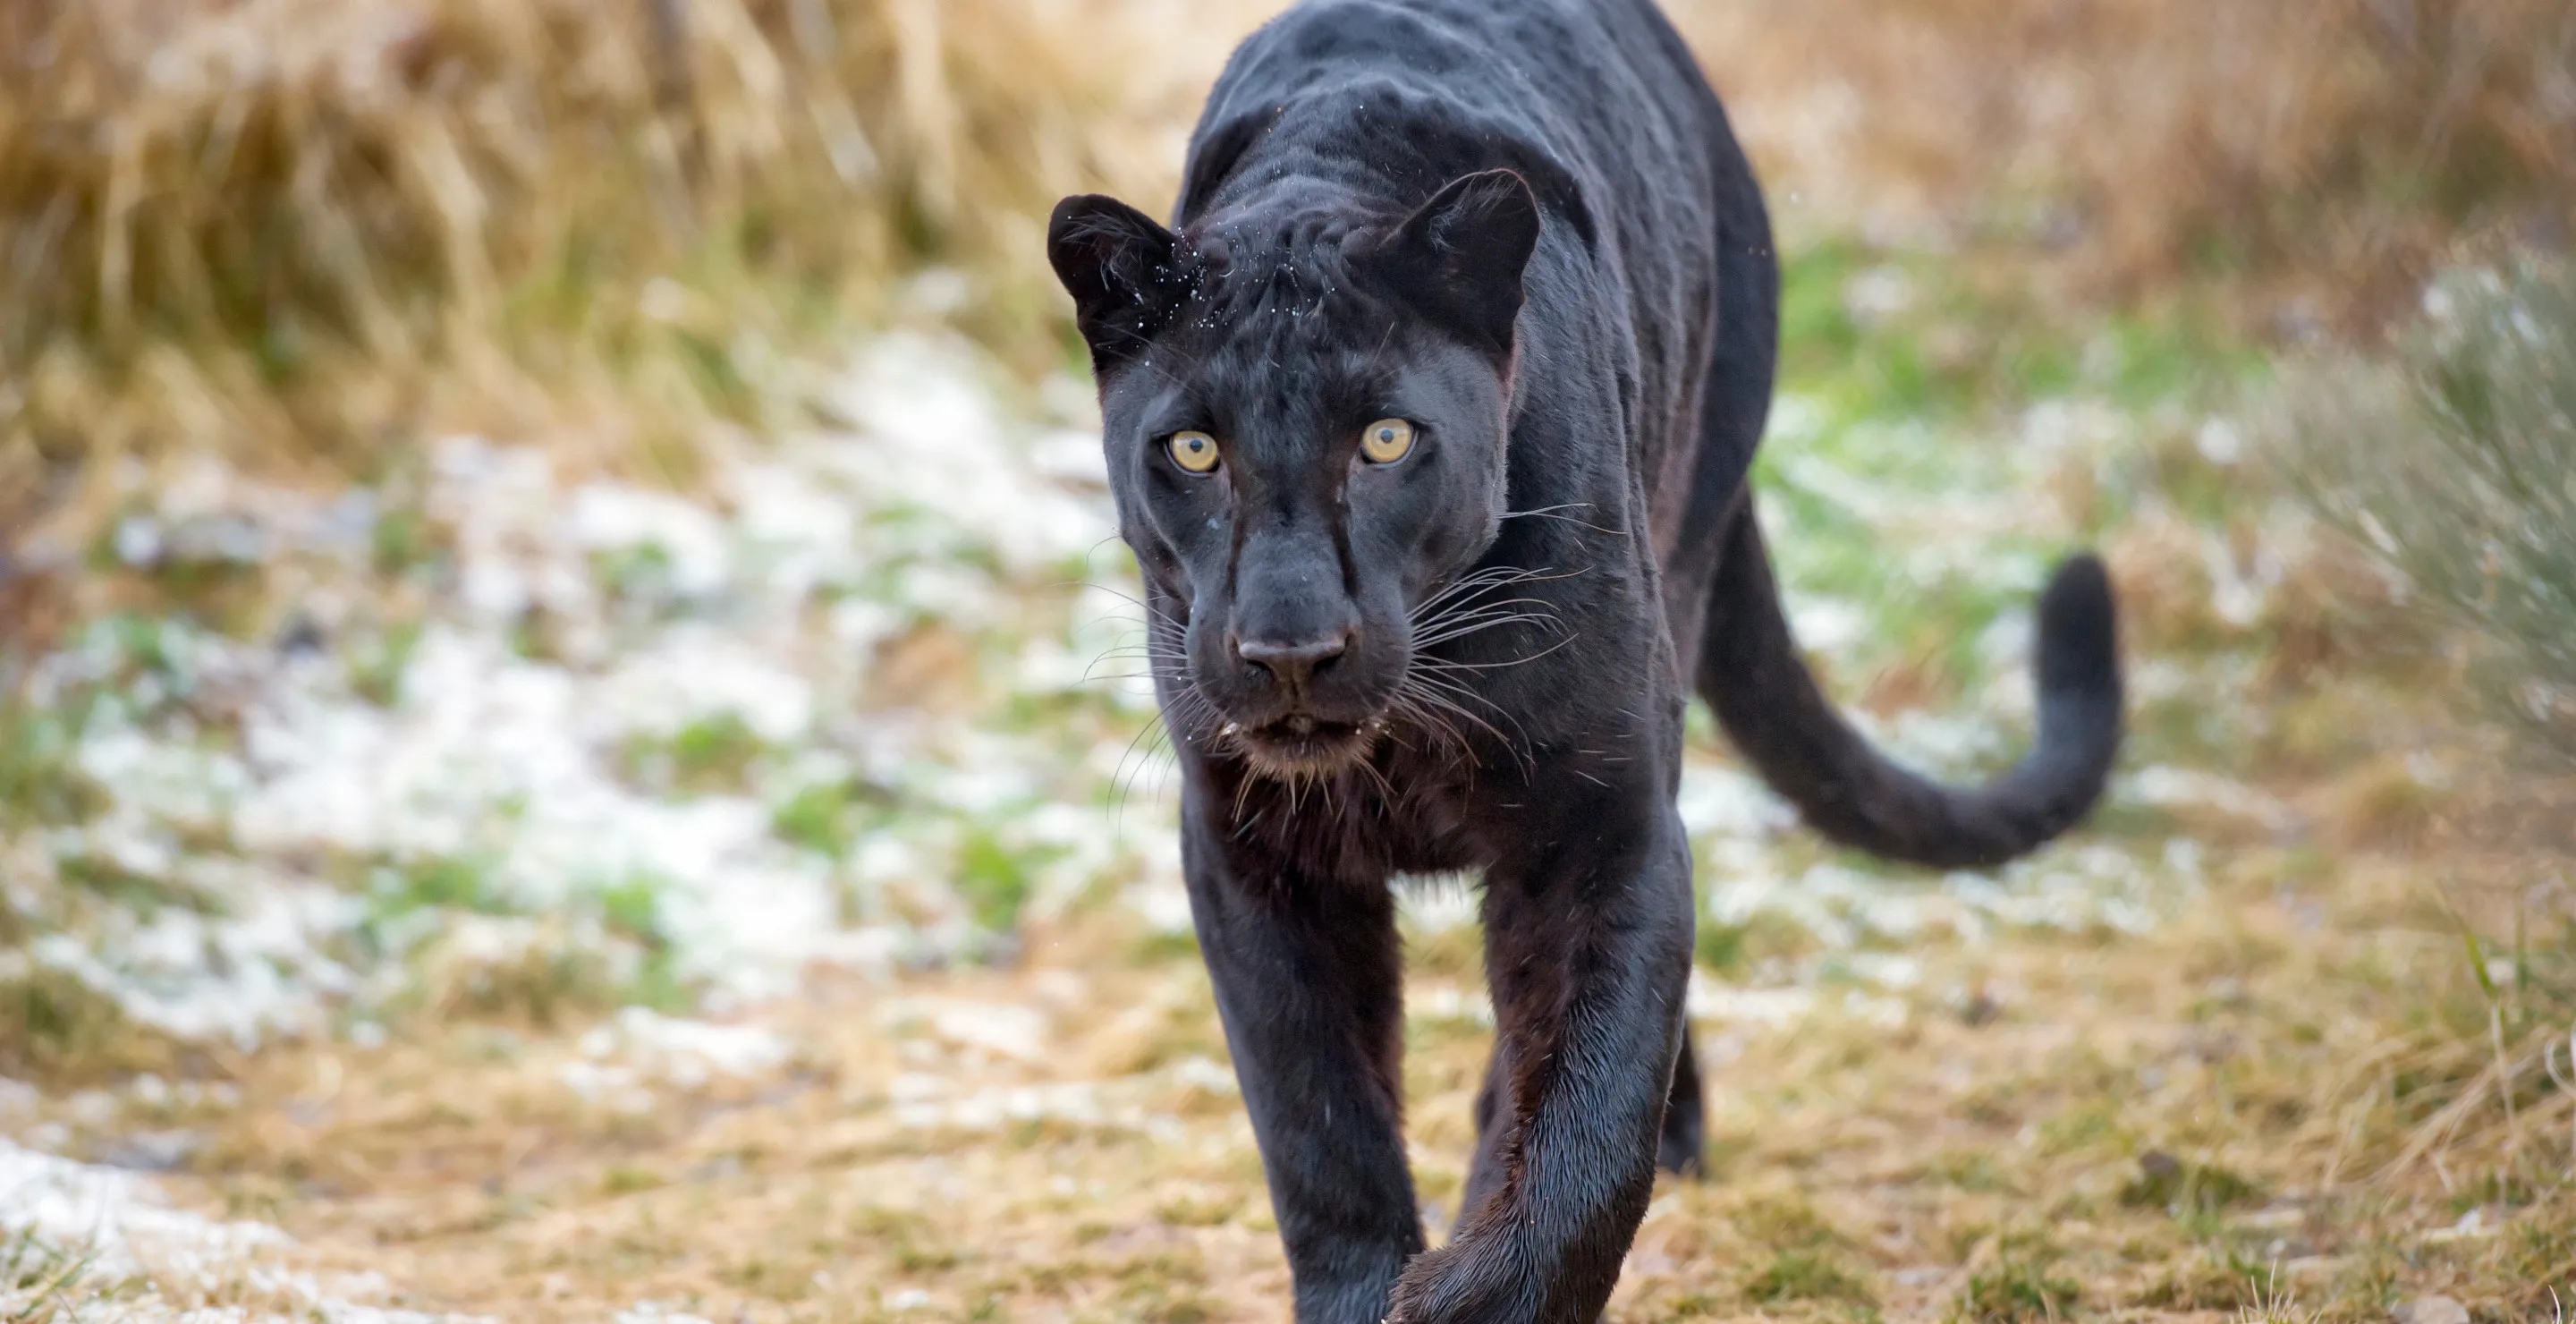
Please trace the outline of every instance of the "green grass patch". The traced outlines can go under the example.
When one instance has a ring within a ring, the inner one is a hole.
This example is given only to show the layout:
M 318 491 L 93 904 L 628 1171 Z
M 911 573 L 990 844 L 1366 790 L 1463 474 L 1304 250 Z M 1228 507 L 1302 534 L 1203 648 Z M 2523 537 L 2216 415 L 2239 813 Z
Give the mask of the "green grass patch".
M 1988 1152 L 1981 1150 L 1951 1150 L 1936 1156 L 1928 1166 L 1928 1173 L 1945 1184 L 1959 1190 L 1978 1193 L 2016 1193 L 2019 1189 L 2007 1171 Z
M 1196 961 L 1200 954 L 1194 930 L 1184 928 L 1176 930 L 1152 930 L 1141 933 L 1125 944 L 1124 953 L 1129 964 L 1136 966 L 1155 966 L 1177 961 Z
M 1955 420 L 2003 404 L 2090 393 L 2130 410 L 2222 393 L 2262 373 L 2263 356 L 2208 309 L 2173 306 L 2118 315 L 2106 325 L 2043 306 L 2017 288 L 2008 292 L 1968 278 L 1946 254 L 1885 248 L 1842 235 L 1784 255 L 1780 376 L 1784 387 L 1828 401 L 1844 416 Z
M 403 680 L 421 639 L 422 627 L 418 621 L 399 621 L 388 626 L 364 646 L 354 651 L 347 663 L 353 689 L 364 699 L 382 708 L 392 708 L 400 703 Z
M 614 600 L 632 610 L 658 615 L 674 594 L 670 553 L 659 543 L 650 542 L 598 552 L 592 556 L 593 574 Z
M 105 1281 L 96 1271 L 96 1254 L 60 1246 L 39 1236 L 30 1228 L 0 1237 L 0 1320 L 10 1324 L 41 1324 L 98 1317 L 98 1306 L 125 1294 L 130 1285 Z
M 1768 1262 L 1746 1278 L 1740 1290 L 1747 1299 L 1767 1305 L 1799 1301 L 1834 1301 L 1874 1305 L 1875 1297 L 1864 1281 L 1833 1256 L 1813 1250 L 1789 1250 L 1774 1253 Z
M 772 832 L 784 841 L 835 859 L 845 856 L 865 828 L 872 810 L 883 806 L 888 797 L 857 777 L 818 782 L 802 787 L 772 811 Z
M 1734 1212 L 1731 1220 L 1748 1239 L 1777 1250 L 1819 1250 L 1844 1246 L 1848 1240 L 1804 1199 L 1792 1196 L 1764 1196 L 1751 1199 Z
M 370 556 L 375 569 L 386 576 L 401 576 L 433 562 L 443 551 L 439 536 L 425 512 L 413 506 L 403 505 L 381 511 L 370 532 Z
M 2025 1324 L 2069 1318 L 2083 1296 L 2079 1284 L 2054 1272 L 2060 1253 L 2043 1241 L 2025 1237 L 2005 1237 L 1995 1263 L 1974 1273 L 1953 1302 L 1947 1317 L 1951 1324 Z
M 2224 1310 L 2245 1311 L 2262 1307 L 2269 1299 L 2267 1285 L 2278 1277 L 2277 1265 L 2258 1261 L 2235 1247 L 2213 1248 L 2180 1265 L 2169 1268 L 2138 1298 L 2137 1305 L 2166 1310 Z
M 2160 1151 L 2151 1151 L 2140 1157 L 2138 1174 L 2121 1189 L 2120 1203 L 2133 1208 L 2162 1208 L 2178 1217 L 2212 1214 L 2233 1207 L 2259 1202 L 2263 1197 L 2262 1189 L 2254 1182 L 2224 1167 L 2179 1159 Z
M 603 1194 L 613 1197 L 658 1189 L 668 1183 L 659 1174 L 648 1169 L 625 1165 L 617 1165 L 609 1168 L 601 1178 L 600 1189 Z
M 628 780 L 669 793 L 686 794 L 738 793 L 747 787 L 752 767 L 770 752 L 770 745 L 737 713 L 727 711 L 699 718 L 664 736 L 638 736 L 629 740 L 621 754 L 621 765 Z
M 115 1000 L 66 971 L 34 965 L 0 981 L 0 1073 L 43 1081 L 71 1083 L 166 1067 L 168 1044 L 161 1036 L 129 1018 Z
M 1020 915 L 1034 888 L 1037 871 L 1057 853 L 1055 848 L 1017 846 L 989 828 L 970 829 L 959 849 L 956 859 L 955 887 L 978 925 L 995 933 L 1007 933 L 1016 928 Z
M 1700 965 L 1717 974 L 1731 976 L 1739 974 L 1748 968 L 1748 925 L 1703 919 L 1699 923 L 1695 941 L 1695 954 Z
M 596 897 L 604 923 L 611 933 L 635 944 L 642 950 L 642 959 L 629 985 L 621 993 L 619 1001 L 666 1011 L 682 1011 L 694 1004 L 694 992 L 677 968 L 677 952 L 664 915 L 659 894 L 671 884 L 653 875 L 634 875 L 600 890 Z
M 60 882 L 133 913 L 136 918 L 146 923 L 166 908 L 205 914 L 221 913 L 216 900 L 184 885 L 137 871 L 100 854 L 78 853 L 56 857 L 55 866 Z
M 39 706 L 16 693 L 0 696 L 0 826 L 21 829 L 77 825 L 104 811 L 110 802 L 108 790 L 77 767 L 77 745 L 98 701 L 95 692 L 85 690 Z
M 375 875 L 373 912 L 380 918 L 394 918 L 425 909 L 449 909 L 489 915 L 517 914 L 520 908 L 498 889 L 491 860 L 464 856 L 426 856 L 380 866 Z
M 2038 1138 L 2040 1151 L 2044 1156 L 2059 1157 L 2123 1141 L 2126 1136 L 2117 1105 L 2104 1099 L 2083 1103 L 2046 1119 L 2041 1124 Z

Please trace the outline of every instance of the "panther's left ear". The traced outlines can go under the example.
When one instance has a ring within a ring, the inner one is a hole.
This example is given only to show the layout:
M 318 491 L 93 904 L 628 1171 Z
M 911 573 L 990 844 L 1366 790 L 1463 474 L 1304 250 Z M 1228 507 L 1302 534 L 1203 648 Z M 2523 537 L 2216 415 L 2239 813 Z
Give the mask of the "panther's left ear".
M 1091 350 L 1096 373 L 1105 376 L 1109 369 L 1141 353 L 1178 306 L 1182 292 L 1176 265 L 1177 239 L 1171 231 L 1127 204 L 1103 195 L 1080 195 L 1064 198 L 1053 211 L 1048 232 L 1049 261 L 1076 305 L 1077 325 Z
M 1448 183 L 1362 260 L 1367 270 L 1420 314 L 1498 355 L 1510 354 L 1514 324 L 1523 299 L 1523 274 L 1539 237 L 1541 221 L 1537 199 L 1523 176 L 1506 168 L 1466 175 Z

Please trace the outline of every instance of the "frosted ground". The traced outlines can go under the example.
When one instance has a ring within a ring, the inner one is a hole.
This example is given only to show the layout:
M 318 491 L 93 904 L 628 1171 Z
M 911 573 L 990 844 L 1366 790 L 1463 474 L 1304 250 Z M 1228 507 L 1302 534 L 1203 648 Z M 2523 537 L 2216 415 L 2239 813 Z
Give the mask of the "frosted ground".
M 869 344 L 819 401 L 813 431 L 722 448 L 686 493 L 563 472 L 523 438 L 446 437 L 374 485 L 327 492 L 264 486 L 209 463 L 134 481 L 123 515 L 88 557 L 153 589 L 34 663 L 17 759 L 39 769 L 0 849 L 12 905 L 36 936 L 0 954 L 0 978 L 84 990 L 148 1033 L 237 1055 L 284 1039 L 378 1045 L 422 1016 L 469 1016 L 545 997 L 602 1018 L 556 1074 L 564 1090 L 610 1102 L 772 1070 L 790 1051 L 763 1014 L 825 970 L 883 982 L 923 968 L 1018 960 L 1024 933 L 1072 913 L 1122 913 L 1139 931 L 1185 934 L 1169 788 L 1145 687 L 1110 652 L 1141 634 L 1082 385 L 1010 383 L 961 342 L 895 336 Z M 2222 474 L 2244 449 L 2229 421 L 2108 405 L 2077 383 L 1991 438 L 1879 416 L 1826 393 L 1784 395 L 1768 440 L 1763 501 L 1800 630 L 1839 692 L 1922 663 L 1929 637 L 1954 685 L 1875 687 L 1859 721 L 1917 766 L 1961 776 L 2007 762 L 2028 733 L 2027 603 L 2103 502 L 2200 564 L 2225 618 L 2257 620 L 2300 532 L 2277 519 L 2247 551 L 2144 490 L 2145 437 L 2179 432 Z M 2019 928 L 2147 931 L 2197 894 L 2203 847 L 2179 825 L 2205 814 L 2269 824 L 2288 812 L 2190 756 L 2190 738 L 2142 741 L 2108 815 L 2119 824 L 1993 874 L 1893 875 L 1820 847 L 1701 730 L 1681 798 L 1701 859 L 1709 962 L 1693 989 L 1705 1020 L 1792 1023 L 1819 1003 L 1901 1019 L 1926 976 L 1906 946 L 1932 937 L 1974 945 Z M 207 1219 L 169 1205 L 145 1172 L 184 1166 L 195 1141 L 116 1121 L 178 1086 L 147 1077 L 94 1093 L 97 1127 L 22 1127 L 0 1155 L 0 1230 L 91 1262 L 133 1317 L 150 1317 L 160 1283 L 247 1272 L 280 1312 L 381 1319 L 382 1283 L 296 1276 L 289 1239 L 257 1221 Z M 2206 724 L 2241 720 L 2247 659 L 2223 650 L 2136 660 L 2137 703 Z M 1009 1056 L 1035 1050 L 1003 1012 L 952 1010 L 940 1033 Z M 1473 918 L 1465 888 L 1412 890 L 1408 923 L 1427 936 Z M 1857 316 L 1905 290 L 1902 272 L 1865 272 L 1845 290 Z M 1441 988 L 1425 1010 L 1485 1019 L 1479 994 Z M 1036 1096 L 977 1103 L 1001 1118 L 1058 1106 Z

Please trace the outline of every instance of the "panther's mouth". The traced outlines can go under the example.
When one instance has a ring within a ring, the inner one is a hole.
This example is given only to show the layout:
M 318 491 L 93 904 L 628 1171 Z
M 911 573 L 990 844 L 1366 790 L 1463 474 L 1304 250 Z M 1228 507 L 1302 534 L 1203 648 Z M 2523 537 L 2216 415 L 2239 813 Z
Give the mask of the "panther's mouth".
M 1365 760 L 1374 749 L 1385 728 L 1381 721 L 1351 722 L 1331 721 L 1300 714 L 1252 727 L 1229 722 L 1226 731 L 1256 772 L 1279 779 L 1312 778 L 1329 774 Z

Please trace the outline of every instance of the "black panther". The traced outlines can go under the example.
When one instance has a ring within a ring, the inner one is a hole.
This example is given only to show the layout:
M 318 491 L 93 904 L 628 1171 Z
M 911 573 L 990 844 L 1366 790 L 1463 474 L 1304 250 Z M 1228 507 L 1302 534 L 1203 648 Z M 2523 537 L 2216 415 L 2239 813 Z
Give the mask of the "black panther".
M 1697 1167 L 1703 1108 L 1683 1015 L 1694 923 L 1688 846 L 1674 809 L 1687 693 L 1696 686 L 1739 751 L 1827 837 L 1895 859 L 1944 868 L 1992 865 L 2032 849 L 2080 820 L 2102 790 L 2123 729 L 2113 597 L 2098 560 L 2072 557 L 2044 590 L 2035 631 L 2039 727 L 2034 753 L 1986 787 L 1947 789 L 1885 761 L 1834 712 L 1793 644 L 1746 482 L 1775 374 L 1779 277 L 1762 197 L 1716 97 L 1651 0 L 1305 0 L 1246 40 L 1215 84 L 1191 143 L 1172 226 L 1096 194 L 1059 204 L 1048 243 L 1097 373 L 1116 508 L 1146 585 L 1155 681 L 1181 764 L 1184 859 L 1196 930 L 1261 1151 L 1303 1322 L 1591 1321 L 1603 1308 L 1661 1166 Z M 1453 871 L 1478 873 L 1498 1042 L 1475 1111 L 1480 1136 L 1454 1235 L 1427 1251 L 1400 1132 L 1401 963 L 1390 878 Z

